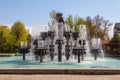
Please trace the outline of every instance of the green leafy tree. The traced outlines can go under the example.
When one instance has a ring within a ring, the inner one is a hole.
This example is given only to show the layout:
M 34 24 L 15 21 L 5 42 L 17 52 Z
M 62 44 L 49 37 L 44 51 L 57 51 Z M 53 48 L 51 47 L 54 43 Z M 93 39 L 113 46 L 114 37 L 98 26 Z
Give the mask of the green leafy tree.
M 31 45 L 31 41 L 32 37 L 30 33 L 29 34 L 29 29 L 28 32 L 27 38 L 28 46 L 29 48 Z
M 16 21 L 12 27 L 11 26 L 11 31 L 13 43 L 14 43 L 16 47 L 19 47 L 20 46 L 20 42 L 25 41 L 27 41 L 27 36 L 28 38 L 27 32 L 23 23 L 19 21 L 17 21 L 17 23 Z
M 76 17 L 74 19 L 74 23 L 75 31 L 78 32 L 79 32 L 79 26 L 81 25 L 85 25 L 85 20 L 76 15 Z
M 56 16 L 56 11 L 54 10 L 50 12 L 50 18 L 55 18 Z
M 120 49 L 120 35 L 118 34 L 114 34 L 113 38 L 111 39 L 109 47 L 110 47 L 110 51 L 114 51 L 119 53 Z
M 50 22 L 49 20 L 48 25 L 50 29 L 50 30 L 54 28 L 53 27 L 52 23 L 55 23 L 53 22 L 55 19 L 56 15 L 56 11 L 54 10 L 53 9 L 50 13 Z
M 9 49 L 9 45 L 11 41 L 10 40 L 10 28 L 9 30 L 8 26 L 1 25 L 0 28 L 0 52 L 2 53 L 3 52 L 7 52 Z
M 66 18 L 66 22 L 70 27 L 70 29 L 72 29 L 76 31 L 77 32 L 79 32 L 79 27 L 80 25 L 84 25 L 85 24 L 85 20 L 76 15 L 73 19 L 72 15 L 69 15 L 67 19 Z
M 1 53 L 5 50 L 3 50 L 5 46 L 6 42 L 6 38 L 3 36 L 3 32 L 0 32 L 0 53 Z
M 71 30 L 74 29 L 74 21 L 72 15 L 69 15 L 67 19 L 66 18 L 66 23 L 69 25 Z
M 93 25 L 93 22 L 91 17 L 87 16 L 85 21 L 86 21 L 85 25 L 87 26 L 87 29 L 88 35 L 91 39 L 92 38 L 95 36 L 95 29 Z
M 120 35 L 118 34 L 114 34 L 113 38 L 111 39 L 110 43 L 120 43 Z

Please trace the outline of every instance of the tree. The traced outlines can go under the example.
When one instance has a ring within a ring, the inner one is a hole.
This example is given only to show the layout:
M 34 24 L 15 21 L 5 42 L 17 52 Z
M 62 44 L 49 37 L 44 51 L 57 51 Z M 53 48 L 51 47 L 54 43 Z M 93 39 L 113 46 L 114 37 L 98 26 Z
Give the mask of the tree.
M 85 25 L 85 20 L 76 15 L 76 17 L 74 19 L 74 23 L 75 31 L 78 32 L 79 32 L 79 26 L 81 25 Z
M 105 38 L 109 38 L 108 35 L 109 28 L 111 27 L 112 23 L 109 22 L 109 20 L 105 20 L 104 17 L 97 15 L 96 15 L 93 20 L 93 24 L 95 28 L 96 32 L 96 37 L 99 37 L 103 40 L 105 40 Z
M 69 15 L 67 19 L 66 20 L 66 24 L 68 24 L 71 30 L 74 29 L 74 23 L 72 15 Z
M 27 41 L 27 32 L 23 23 L 19 21 L 18 21 L 16 22 L 15 22 L 13 26 L 11 28 L 11 32 L 13 39 L 12 39 L 14 44 L 18 47 L 19 45 L 20 47 L 20 42 L 25 41 Z
M 112 39 L 111 39 L 110 43 L 120 43 L 120 35 L 116 33 L 116 35 L 115 33 Z
M 4 48 L 6 43 L 6 39 L 3 35 L 3 32 L 0 32 L 0 50 L 1 54 L 4 50 L 2 49 Z
M 50 12 L 50 18 L 55 18 L 56 16 L 56 11 L 54 10 Z
M 108 41 L 109 39 L 108 33 L 110 28 L 112 25 L 113 24 L 108 21 L 110 20 L 105 20 L 103 16 L 96 15 L 94 18 L 88 17 L 90 16 L 86 17 L 85 21 L 83 18 L 82 18 L 76 15 L 74 18 L 72 15 L 69 15 L 68 18 L 67 17 L 65 23 L 69 26 L 71 30 L 78 32 L 80 31 L 79 28 L 80 25 L 86 25 L 87 29 L 87 33 L 90 38 L 97 37 L 101 38 L 103 42 L 104 41 Z M 54 19 L 55 15 L 56 17 L 56 12 L 54 9 L 50 14 L 51 19 Z
M 93 25 L 93 22 L 91 17 L 87 16 L 85 21 L 86 21 L 85 25 L 87 26 L 87 29 L 88 35 L 91 39 L 92 38 L 95 36 L 95 29 Z
M 28 32 L 27 38 L 28 46 L 29 48 L 31 45 L 32 36 L 31 35 L 29 32 L 29 29 Z
M 114 52 L 115 53 L 113 54 L 118 53 L 120 52 L 120 35 L 118 34 L 114 34 L 113 38 L 111 39 L 109 47 L 110 47 L 110 51 Z
M 10 28 L 9 30 L 8 26 L 1 25 L 0 28 L 0 51 L 1 53 L 4 52 L 8 52 L 6 51 L 10 48 L 8 46 L 11 41 L 10 38 Z
M 110 28 L 112 25 L 113 24 L 108 21 L 110 20 L 103 20 L 103 27 L 102 36 L 103 40 L 106 40 L 106 38 L 109 39 L 108 33 L 110 29 Z
M 50 29 L 51 30 L 55 30 L 55 28 L 53 26 L 55 23 L 56 11 L 54 10 L 50 12 L 50 22 L 49 20 L 48 25 Z
M 88 35 L 91 37 L 98 37 L 102 39 L 104 41 L 108 41 L 109 39 L 108 32 L 112 24 L 112 23 L 109 22 L 109 20 L 105 20 L 104 17 L 97 15 L 92 19 L 92 18 L 88 16 L 87 18 L 86 16 L 86 25 L 88 28 Z
M 76 15 L 73 19 L 72 15 L 69 15 L 67 19 L 66 18 L 66 22 L 70 27 L 70 29 L 72 29 L 78 32 L 79 31 L 79 27 L 80 25 L 84 25 L 85 24 L 85 20 Z
M 95 31 L 96 33 L 95 37 L 101 37 L 101 33 L 100 35 L 102 23 L 104 18 L 98 15 L 96 15 L 93 19 L 93 26 L 95 27 Z

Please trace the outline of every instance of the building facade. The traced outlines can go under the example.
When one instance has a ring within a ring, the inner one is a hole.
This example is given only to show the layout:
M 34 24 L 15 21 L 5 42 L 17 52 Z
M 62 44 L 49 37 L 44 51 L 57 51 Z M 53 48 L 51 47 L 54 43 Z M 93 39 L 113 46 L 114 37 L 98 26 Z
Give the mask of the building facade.
M 120 23 L 116 23 L 114 27 L 114 34 L 119 34 L 120 36 Z

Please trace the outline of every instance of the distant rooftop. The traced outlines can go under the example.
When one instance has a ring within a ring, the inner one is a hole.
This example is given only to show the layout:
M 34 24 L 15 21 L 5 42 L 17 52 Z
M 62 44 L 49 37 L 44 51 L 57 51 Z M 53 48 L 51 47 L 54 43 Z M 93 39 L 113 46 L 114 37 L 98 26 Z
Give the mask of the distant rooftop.
M 120 35 L 120 23 L 116 23 L 114 29 L 114 33 L 119 33 Z
M 120 28 L 120 23 L 116 23 L 115 25 L 115 29 L 116 27 L 119 28 Z

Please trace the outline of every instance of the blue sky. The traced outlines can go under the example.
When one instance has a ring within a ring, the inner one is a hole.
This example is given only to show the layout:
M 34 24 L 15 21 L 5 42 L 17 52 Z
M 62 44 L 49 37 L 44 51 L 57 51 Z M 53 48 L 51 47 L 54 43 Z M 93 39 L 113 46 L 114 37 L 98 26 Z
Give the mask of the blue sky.
M 98 14 L 108 20 L 114 24 L 116 22 L 120 22 L 120 0 L 0 0 L 0 24 L 12 24 L 16 21 L 18 20 L 22 21 L 25 25 L 47 25 L 47 24 L 49 20 L 49 15 L 50 11 L 55 10 L 63 13 L 65 18 L 69 15 L 74 15 L 72 16 L 78 15 L 83 18 L 87 17 L 85 16 L 89 16 L 93 17 Z

